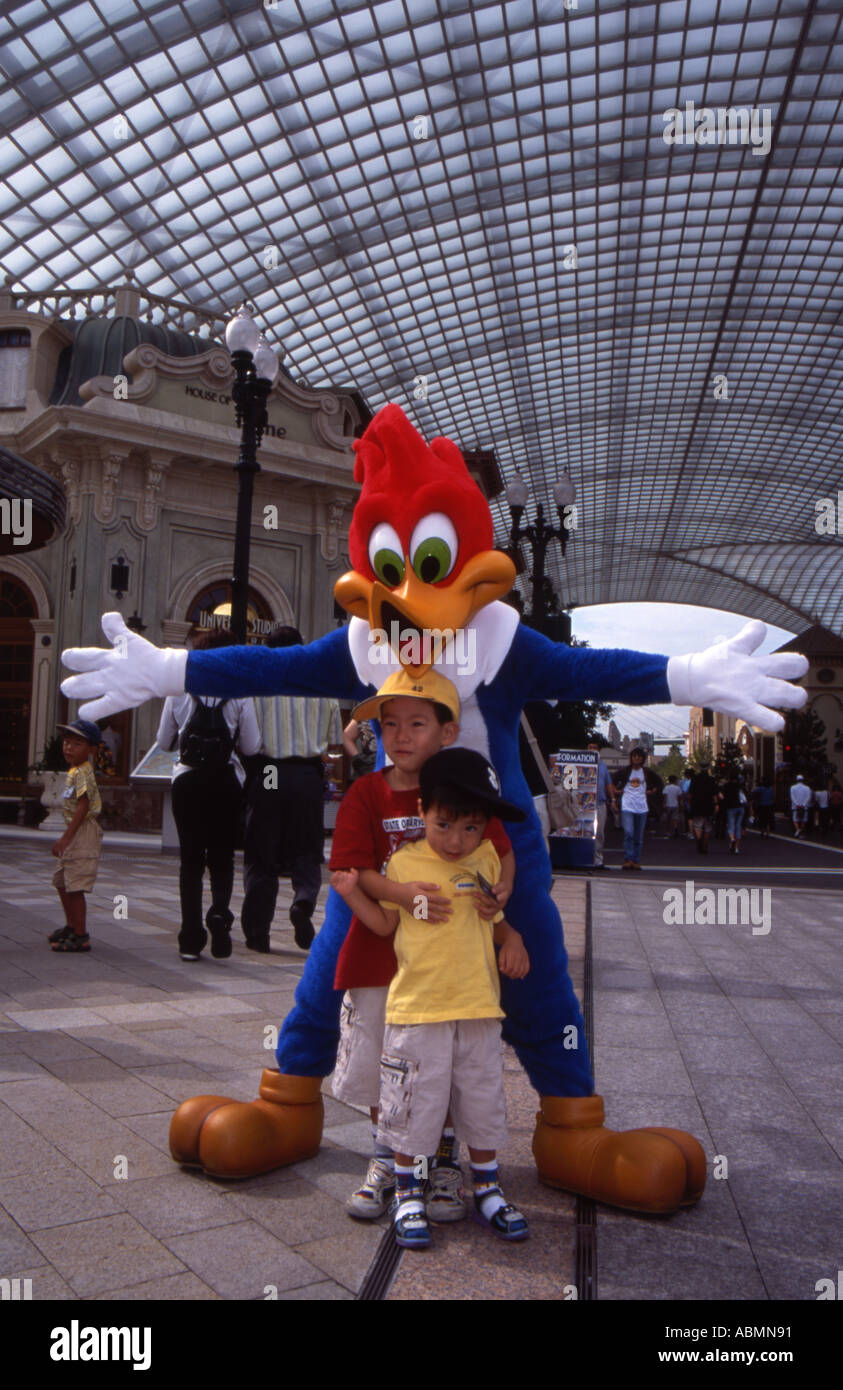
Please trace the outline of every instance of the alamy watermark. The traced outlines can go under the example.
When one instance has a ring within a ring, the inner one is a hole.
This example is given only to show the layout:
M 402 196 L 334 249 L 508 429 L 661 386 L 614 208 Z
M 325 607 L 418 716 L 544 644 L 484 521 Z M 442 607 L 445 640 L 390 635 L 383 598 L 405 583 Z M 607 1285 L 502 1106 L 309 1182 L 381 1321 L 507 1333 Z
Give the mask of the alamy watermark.
M 368 657 L 372 664 L 389 665 L 396 656 L 403 666 L 431 666 L 435 661 L 441 666 L 455 666 L 465 675 L 473 674 L 476 669 L 476 633 L 473 628 L 449 629 L 402 627 L 399 620 L 392 620 L 388 632 L 382 628 L 370 629 L 368 640 L 369 646 Z
M 16 499 L 0 498 L 0 533 L 12 536 L 13 545 L 29 546 L 32 539 L 32 500 L 28 498 L 24 499 Z
M 815 513 L 814 528 L 817 535 L 843 535 L 843 489 L 838 489 L 836 498 L 828 497 L 817 499 L 814 503 Z
M 770 152 L 772 133 L 772 114 L 770 108 L 744 107 L 722 107 L 718 108 L 696 107 L 693 100 L 685 101 L 684 108 L 670 108 L 662 113 L 665 124 L 663 139 L 667 145 L 716 145 L 736 144 L 751 145 L 753 155 L 766 155 Z
M 663 922 L 668 925 L 752 925 L 752 935 L 767 935 L 771 928 L 771 888 L 745 888 L 696 888 L 693 880 L 687 880 L 683 887 L 670 887 L 663 891 Z
M 50 1358 L 55 1361 L 118 1361 L 131 1362 L 134 1370 L 149 1370 L 151 1363 L 151 1327 L 98 1327 L 85 1325 L 76 1319 L 72 1319 L 69 1326 L 57 1326 L 52 1329 L 51 1336 Z

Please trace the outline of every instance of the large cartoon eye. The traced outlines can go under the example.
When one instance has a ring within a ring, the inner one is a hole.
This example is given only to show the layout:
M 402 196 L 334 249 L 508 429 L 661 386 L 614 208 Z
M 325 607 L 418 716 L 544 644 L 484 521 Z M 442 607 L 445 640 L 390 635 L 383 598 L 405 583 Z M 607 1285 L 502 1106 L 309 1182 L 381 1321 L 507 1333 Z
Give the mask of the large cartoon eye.
M 402 582 L 405 572 L 401 541 L 393 527 L 384 522 L 376 526 L 370 535 L 368 553 L 371 566 L 378 578 L 387 587 L 394 588 Z
M 454 565 L 458 549 L 458 537 L 454 526 L 449 517 L 442 513 L 432 513 L 420 520 L 413 531 L 409 552 L 415 573 L 423 582 L 434 583 L 447 577 Z

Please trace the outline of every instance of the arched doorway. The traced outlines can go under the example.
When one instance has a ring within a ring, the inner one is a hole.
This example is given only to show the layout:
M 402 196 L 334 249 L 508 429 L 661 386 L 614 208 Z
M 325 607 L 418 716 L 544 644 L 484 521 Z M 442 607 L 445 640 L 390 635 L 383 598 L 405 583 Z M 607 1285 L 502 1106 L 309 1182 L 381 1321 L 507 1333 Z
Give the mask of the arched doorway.
M 38 608 L 32 595 L 17 577 L 0 570 L 0 793 L 18 792 L 27 780 L 28 746 L 31 707 L 34 647 L 34 631 L 30 620 L 38 617 Z
M 220 580 L 203 589 L 188 607 L 185 619 L 193 624 L 192 638 L 212 628 L 229 628 L 232 602 L 232 587 L 230 581 Z M 273 619 L 270 607 L 259 592 L 250 586 L 248 592 L 247 617 L 247 643 L 260 645 L 278 623 Z

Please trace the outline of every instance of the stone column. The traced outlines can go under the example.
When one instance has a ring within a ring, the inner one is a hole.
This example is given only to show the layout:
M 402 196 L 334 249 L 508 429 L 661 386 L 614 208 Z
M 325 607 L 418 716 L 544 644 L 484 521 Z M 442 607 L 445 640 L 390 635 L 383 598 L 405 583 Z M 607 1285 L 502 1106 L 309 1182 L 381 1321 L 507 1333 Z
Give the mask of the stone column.
M 53 732 L 49 722 L 53 694 L 57 679 L 56 669 L 58 656 L 55 640 L 56 619 L 29 619 L 35 633 L 29 739 L 28 763 L 33 763 L 42 753 L 46 743 Z

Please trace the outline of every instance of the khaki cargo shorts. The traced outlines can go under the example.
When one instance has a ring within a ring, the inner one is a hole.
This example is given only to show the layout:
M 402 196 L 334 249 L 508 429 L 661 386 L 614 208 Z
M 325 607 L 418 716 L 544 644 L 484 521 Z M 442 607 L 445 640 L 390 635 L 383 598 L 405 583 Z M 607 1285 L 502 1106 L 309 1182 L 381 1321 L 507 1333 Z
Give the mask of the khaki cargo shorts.
M 66 892 L 91 892 L 96 881 L 102 838 L 102 831 L 97 819 L 87 819 L 80 825 L 68 847 L 60 859 L 52 880 L 55 887 Z
M 436 1151 L 449 1108 L 456 1135 L 474 1149 L 498 1150 L 506 1139 L 506 1126 L 500 1020 L 480 1019 L 410 1025 L 386 1025 L 381 1060 L 380 1114 L 378 1140 L 396 1151 L 413 1157 L 430 1156 Z
M 366 987 L 347 991 L 343 998 L 340 1023 L 340 1040 L 332 1083 L 332 1090 L 334 1097 L 349 1104 L 370 1108 L 378 1106 L 380 1087 L 380 1066 L 384 1040 L 386 1002 L 389 986 L 379 987 Z

